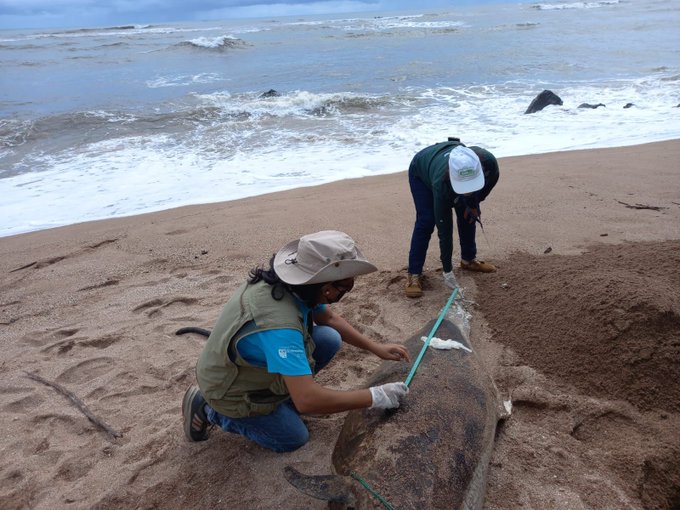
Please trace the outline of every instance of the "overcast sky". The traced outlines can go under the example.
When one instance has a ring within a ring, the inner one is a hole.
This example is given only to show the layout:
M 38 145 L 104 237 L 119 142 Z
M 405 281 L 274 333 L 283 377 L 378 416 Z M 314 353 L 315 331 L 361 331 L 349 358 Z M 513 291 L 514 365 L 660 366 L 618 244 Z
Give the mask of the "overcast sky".
M 290 15 L 347 13 L 352 12 L 391 11 L 406 9 L 419 9 L 439 8 L 445 6 L 453 8 L 467 4 L 492 3 L 506 3 L 501 0 L 330 0 L 295 0 L 290 2 L 275 0 L 0 0 L 0 29 L 15 28 L 40 28 L 105 27 L 126 24 L 147 24 L 182 21 L 215 20 L 248 17 L 274 17 Z

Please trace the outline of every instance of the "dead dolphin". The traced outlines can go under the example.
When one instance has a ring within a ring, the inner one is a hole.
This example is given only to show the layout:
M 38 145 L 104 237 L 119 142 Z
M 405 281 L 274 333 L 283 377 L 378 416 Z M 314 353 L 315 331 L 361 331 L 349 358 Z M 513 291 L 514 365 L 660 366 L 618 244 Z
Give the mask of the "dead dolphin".
M 330 508 L 376 509 L 390 507 L 381 502 L 380 497 L 394 509 L 481 509 L 484 501 L 488 464 L 492 452 L 497 422 L 503 415 L 495 385 L 474 353 L 462 349 L 442 350 L 427 349 L 410 384 L 410 392 L 398 410 L 385 412 L 365 409 L 349 411 L 332 454 L 332 463 L 336 474 L 308 477 L 289 465 L 283 474 L 290 483 L 308 495 L 329 501 Z M 410 367 L 387 361 L 382 363 L 369 385 L 405 380 Z M 444 319 L 433 336 L 457 341 L 470 348 L 469 343 L 456 325 Z M 424 345 L 420 337 L 428 335 L 436 321 L 432 321 L 405 342 L 413 360 Z

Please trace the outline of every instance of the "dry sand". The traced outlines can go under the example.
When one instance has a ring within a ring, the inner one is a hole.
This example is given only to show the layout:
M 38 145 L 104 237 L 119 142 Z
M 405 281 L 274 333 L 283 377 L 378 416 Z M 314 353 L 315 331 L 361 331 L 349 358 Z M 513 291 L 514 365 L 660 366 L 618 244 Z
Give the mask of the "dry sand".
M 194 381 L 194 365 L 204 341 L 196 335 L 175 336 L 175 330 L 187 324 L 212 328 L 223 304 L 254 265 L 263 264 L 282 244 L 305 233 L 330 228 L 349 232 L 380 270 L 359 279 L 355 289 L 337 306 L 340 313 L 377 341 L 403 341 L 440 311 L 449 294 L 441 280 L 436 241 L 432 241 L 427 267 L 427 293 L 421 300 L 409 300 L 403 296 L 410 231 L 414 216 L 405 172 L 336 183 L 225 203 L 187 207 L 147 215 L 89 223 L 0 239 L 0 427 L 0 508 L 240 508 L 325 508 L 325 504 L 297 493 L 281 476 L 288 463 L 307 473 L 326 473 L 344 414 L 308 418 L 311 442 L 292 454 L 274 454 L 233 435 L 214 430 L 209 442 L 188 443 L 182 434 L 180 403 L 186 387 Z M 500 427 L 490 469 L 486 509 L 559 509 L 680 508 L 680 223 L 680 140 L 624 148 L 581 151 L 501 159 L 501 181 L 482 208 L 487 238 L 478 235 L 479 257 L 499 264 L 499 272 L 489 275 L 458 274 L 473 314 L 472 341 L 505 398 L 514 400 L 513 415 Z M 363 385 L 380 361 L 346 346 L 318 379 L 333 388 L 354 388 Z M 117 438 L 96 426 L 69 400 L 54 389 L 28 377 L 29 372 L 56 383 L 80 398 L 96 417 L 123 436 Z

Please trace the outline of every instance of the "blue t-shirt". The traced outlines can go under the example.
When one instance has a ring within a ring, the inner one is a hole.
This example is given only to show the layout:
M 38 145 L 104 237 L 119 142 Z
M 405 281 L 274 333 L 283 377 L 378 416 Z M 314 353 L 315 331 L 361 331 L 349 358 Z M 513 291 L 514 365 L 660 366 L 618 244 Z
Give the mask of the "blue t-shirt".
M 284 328 L 249 334 L 242 338 L 238 344 L 239 354 L 247 361 L 253 365 L 266 368 L 269 373 L 278 373 L 285 376 L 294 376 L 311 375 L 312 371 L 306 356 L 303 335 L 297 330 Z M 307 327 L 306 321 L 310 310 L 304 303 L 298 301 L 298 305 L 305 319 L 304 327 Z M 313 313 L 325 311 L 326 304 L 314 306 Z

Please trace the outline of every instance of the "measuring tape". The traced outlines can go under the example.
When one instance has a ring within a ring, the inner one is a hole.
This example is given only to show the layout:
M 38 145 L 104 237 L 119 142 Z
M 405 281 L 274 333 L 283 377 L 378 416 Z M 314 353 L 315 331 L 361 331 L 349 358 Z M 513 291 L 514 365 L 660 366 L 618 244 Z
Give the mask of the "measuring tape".
M 407 386 L 409 385 L 417 369 L 432 338 L 436 332 L 444 317 L 454 300 L 459 291 L 459 287 L 455 287 L 444 308 L 441 312 L 436 322 L 430 332 L 422 348 L 409 373 L 405 381 L 404 381 Z

